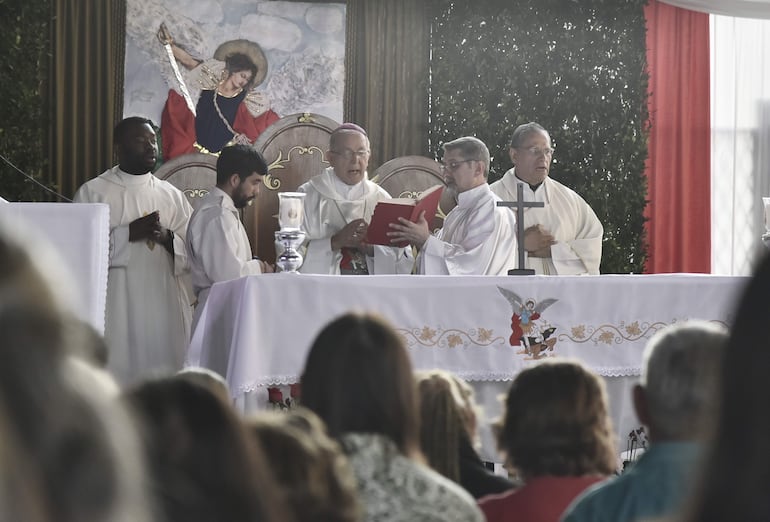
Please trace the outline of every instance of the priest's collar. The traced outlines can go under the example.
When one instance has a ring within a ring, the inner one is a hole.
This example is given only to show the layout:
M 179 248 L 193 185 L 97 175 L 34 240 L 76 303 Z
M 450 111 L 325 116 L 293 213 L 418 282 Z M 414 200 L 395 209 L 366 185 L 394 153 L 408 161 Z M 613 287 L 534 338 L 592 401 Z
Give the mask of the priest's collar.
M 153 175 L 150 171 L 144 174 L 131 174 L 122 170 L 119 166 L 115 166 L 113 171 L 115 175 L 119 178 L 122 183 L 126 185 L 141 185 L 147 183 L 148 181 Z
M 366 174 L 359 182 L 354 185 L 349 185 L 344 182 L 332 171 L 332 177 L 335 191 L 345 200 L 357 200 L 363 198 L 366 192 L 365 182 L 368 176 Z
M 473 188 L 457 194 L 457 206 L 461 208 L 467 208 L 475 206 L 475 202 L 482 196 L 482 194 L 490 190 L 488 183 L 483 183 Z
M 519 177 L 514 170 L 514 175 L 516 179 L 522 182 L 527 184 L 534 193 L 543 183 L 543 181 L 533 185 L 528 183 L 524 180 Z
M 215 186 L 210 190 L 210 194 L 213 193 L 214 197 L 218 197 L 222 198 L 222 207 L 228 210 L 238 212 L 238 210 L 235 206 L 232 197 L 226 192 L 220 188 Z

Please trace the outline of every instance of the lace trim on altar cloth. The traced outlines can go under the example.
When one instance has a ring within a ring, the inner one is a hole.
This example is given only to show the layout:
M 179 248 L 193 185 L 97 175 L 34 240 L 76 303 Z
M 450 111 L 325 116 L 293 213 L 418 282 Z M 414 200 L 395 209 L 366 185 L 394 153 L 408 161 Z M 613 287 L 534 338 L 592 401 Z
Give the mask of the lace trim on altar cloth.
M 454 374 L 466 381 L 489 381 L 493 382 L 512 381 L 516 374 L 506 373 L 484 372 L 473 372 L 455 371 Z M 620 377 L 637 376 L 641 375 L 641 367 L 630 367 L 626 366 L 618 367 L 606 367 L 594 368 L 588 367 L 597 374 L 604 377 Z
M 238 394 L 244 394 L 253 392 L 265 387 L 276 386 L 285 386 L 299 382 L 301 376 L 294 374 L 290 375 L 279 375 L 266 377 L 251 383 L 238 386 L 235 391 Z M 515 374 L 508 373 L 486 372 L 475 372 L 453 371 L 455 375 L 467 381 L 488 381 L 495 382 L 512 381 Z M 641 375 L 641 367 L 635 366 L 620 366 L 616 367 L 608 367 L 590 368 L 597 374 L 604 377 L 622 377 L 637 376 Z
M 300 376 L 295 374 L 291 375 L 276 375 L 267 377 L 251 383 L 241 385 L 236 387 L 235 392 L 237 394 L 244 394 L 254 392 L 262 388 L 273 386 L 286 386 L 300 382 Z

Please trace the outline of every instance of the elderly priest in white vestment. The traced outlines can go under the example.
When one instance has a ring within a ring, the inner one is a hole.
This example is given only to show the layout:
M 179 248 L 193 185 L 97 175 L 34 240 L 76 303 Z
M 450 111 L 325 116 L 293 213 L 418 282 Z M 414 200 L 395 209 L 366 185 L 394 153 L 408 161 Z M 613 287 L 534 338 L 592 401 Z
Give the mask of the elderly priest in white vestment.
M 366 131 L 357 125 L 346 122 L 332 132 L 326 158 L 331 166 L 322 173 L 299 187 L 297 191 L 305 193 L 303 230 L 306 234 L 306 253 L 300 272 L 316 274 L 410 274 L 413 266 L 412 249 L 366 244 L 364 240 L 369 222 L 378 201 L 392 198 L 385 190 L 368 179 L 366 171 L 370 155 L 370 144 Z
M 525 233 L 524 246 L 527 253 L 527 268 L 534 269 L 536 274 L 559 275 L 599 274 L 602 247 L 603 227 L 591 207 L 575 191 L 548 177 L 553 151 L 549 134 L 540 124 L 532 122 L 518 126 L 512 136 L 509 154 L 514 167 L 505 173 L 502 179 L 491 185 L 491 190 L 504 201 L 517 201 L 517 184 L 523 184 L 523 198 L 525 202 L 543 202 L 544 206 L 524 209 L 524 223 Z
M 428 275 L 507 275 L 508 270 L 515 268 L 517 248 L 515 219 L 513 212 L 496 204 L 501 199 L 492 193 L 487 182 L 490 160 L 490 155 L 487 146 L 475 137 L 462 137 L 443 145 L 444 154 L 442 168 L 448 189 L 456 194 L 457 206 L 446 216 L 442 229 L 434 236 L 430 234 L 429 225 L 423 215 L 414 223 L 399 217 L 400 224 L 390 224 L 393 231 L 388 233 L 393 240 L 406 241 L 420 249 L 418 257 L 418 273 Z
M 123 384 L 133 383 L 147 374 L 181 370 L 187 346 L 192 310 L 189 286 L 189 267 L 185 242 L 187 223 L 193 211 L 184 194 L 169 183 L 154 176 L 151 171 L 156 162 L 157 152 L 156 135 L 148 119 L 130 116 L 115 126 L 114 137 L 120 163 L 79 187 L 73 201 L 84 203 L 107 203 L 110 208 L 110 235 L 105 337 L 109 348 L 108 367 Z

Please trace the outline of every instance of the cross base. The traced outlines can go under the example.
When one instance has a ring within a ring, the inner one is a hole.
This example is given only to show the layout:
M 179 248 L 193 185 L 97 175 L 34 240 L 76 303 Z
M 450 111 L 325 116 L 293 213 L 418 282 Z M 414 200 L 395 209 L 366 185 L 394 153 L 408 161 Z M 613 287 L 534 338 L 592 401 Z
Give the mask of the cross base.
M 512 269 L 508 271 L 508 275 L 520 276 L 535 275 L 535 270 L 533 269 L 525 269 L 519 268 L 517 269 Z

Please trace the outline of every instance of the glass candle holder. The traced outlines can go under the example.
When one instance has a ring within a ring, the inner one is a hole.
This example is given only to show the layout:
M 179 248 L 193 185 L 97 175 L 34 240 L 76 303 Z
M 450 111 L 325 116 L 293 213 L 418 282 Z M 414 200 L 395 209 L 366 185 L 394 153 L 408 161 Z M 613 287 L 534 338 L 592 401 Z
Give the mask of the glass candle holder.
M 278 218 L 280 230 L 285 231 L 300 231 L 303 220 L 303 214 L 305 193 L 293 192 L 278 192 L 279 200 L 279 207 Z

